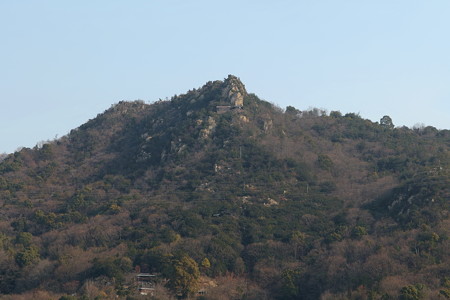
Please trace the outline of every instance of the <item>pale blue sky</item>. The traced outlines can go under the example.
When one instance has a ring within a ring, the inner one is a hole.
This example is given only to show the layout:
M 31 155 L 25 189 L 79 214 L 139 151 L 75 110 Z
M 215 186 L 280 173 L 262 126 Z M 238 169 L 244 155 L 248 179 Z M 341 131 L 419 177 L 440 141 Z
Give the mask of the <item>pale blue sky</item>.
M 450 129 L 450 1 L 378 0 L 369 1 L 355 0 L 306 1 L 272 0 L 225 1 L 203 0 L 119 1 L 115 0 L 73 1 L 26 0 L 16 1 L 0 0 L 0 152 L 11 152 L 20 146 L 33 147 L 37 142 L 64 135 L 121 100 L 142 99 L 149 102 L 179 94 L 201 86 L 209 80 L 220 80 L 231 74 L 240 77 L 249 91 L 282 107 L 290 105 L 302 110 L 313 107 L 359 113 L 362 117 L 377 121 L 384 115 L 390 115 L 397 126 L 412 126 L 419 122 L 442 129 Z

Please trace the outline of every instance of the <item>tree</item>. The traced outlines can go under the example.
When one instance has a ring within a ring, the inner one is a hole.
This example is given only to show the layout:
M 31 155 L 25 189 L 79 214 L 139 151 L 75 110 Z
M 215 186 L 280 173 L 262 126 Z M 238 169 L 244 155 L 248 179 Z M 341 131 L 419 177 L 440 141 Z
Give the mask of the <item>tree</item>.
M 300 113 L 301 112 L 294 107 L 292 106 L 287 106 L 286 109 L 286 113 L 295 115 L 296 114 Z
M 351 237 L 357 239 L 361 239 L 362 237 L 363 236 L 368 234 L 367 229 L 363 226 L 356 226 L 352 229 L 351 236 Z
M 342 117 L 342 113 L 339 111 L 331 111 L 330 113 L 330 117 L 335 118 L 340 118 Z
M 186 255 L 185 255 L 178 259 L 174 259 L 172 263 L 172 267 L 170 271 L 168 284 L 169 288 L 182 297 L 185 298 L 197 292 L 199 285 L 200 272 L 197 263 L 193 259 Z
M 18 267 L 14 262 L 13 258 L 9 256 L 7 252 L 0 250 L 0 294 L 7 294 L 13 292 L 16 286 L 17 278 L 21 277 L 20 276 L 20 271 Z
M 282 297 L 282 299 L 298 299 L 300 294 L 300 292 L 298 284 L 299 278 L 301 274 L 300 270 L 296 269 L 288 269 L 284 270 L 281 277 L 282 277 L 282 284 L 280 292 Z
M 450 278 L 446 278 L 444 279 L 443 288 L 439 291 L 440 295 L 441 295 L 447 299 L 450 299 Z
M 331 171 L 331 170 L 334 166 L 334 164 L 330 157 L 328 155 L 324 154 L 319 154 L 318 157 L 317 161 L 319 166 L 321 169 Z
M 132 267 L 132 261 L 127 257 L 118 258 L 110 257 L 103 257 L 99 258 L 95 258 L 93 261 L 93 266 L 91 271 L 93 276 L 97 277 L 98 276 L 106 276 L 110 278 L 114 278 L 120 282 L 124 280 L 125 273 L 130 271 Z
M 393 121 L 392 121 L 391 117 L 390 117 L 386 115 L 384 116 L 380 119 L 380 125 L 385 128 L 389 129 L 393 129 L 394 127 Z
M 15 259 L 17 264 L 21 267 L 23 267 L 29 265 L 38 261 L 40 257 L 38 249 L 36 246 L 30 246 L 19 252 L 15 255 Z
M 417 285 L 409 285 L 402 288 L 400 292 L 400 298 L 398 299 L 405 300 L 418 300 L 423 299 L 423 285 L 419 284 L 415 284 Z
M 297 259 L 299 250 L 303 250 L 302 249 L 305 243 L 306 236 L 305 234 L 301 232 L 296 230 L 291 235 L 290 242 L 294 250 L 294 259 Z
M 208 258 L 204 258 L 201 263 L 201 267 L 203 272 L 206 273 L 207 271 L 211 266 L 211 264 Z
M 28 232 L 21 232 L 16 236 L 16 240 L 15 242 L 24 246 L 25 247 L 30 247 L 32 243 L 32 234 Z

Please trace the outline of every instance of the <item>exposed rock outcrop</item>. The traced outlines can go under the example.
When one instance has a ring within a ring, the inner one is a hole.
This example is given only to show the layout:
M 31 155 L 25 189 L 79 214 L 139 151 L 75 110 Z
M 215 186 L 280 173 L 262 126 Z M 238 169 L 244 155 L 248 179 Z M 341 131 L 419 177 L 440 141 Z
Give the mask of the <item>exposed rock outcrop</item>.
M 224 80 L 224 88 L 222 94 L 225 98 L 229 100 L 230 105 L 242 107 L 244 104 L 244 98 L 247 94 L 244 84 L 240 81 L 240 79 L 235 76 L 231 75 L 229 75 L 227 79 Z

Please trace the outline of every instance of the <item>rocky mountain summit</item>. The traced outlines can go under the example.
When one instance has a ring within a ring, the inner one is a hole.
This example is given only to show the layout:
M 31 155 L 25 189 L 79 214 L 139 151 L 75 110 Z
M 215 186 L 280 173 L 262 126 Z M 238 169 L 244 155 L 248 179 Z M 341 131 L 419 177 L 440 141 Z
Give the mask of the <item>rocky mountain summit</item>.
M 242 107 L 244 104 L 244 98 L 247 94 L 245 87 L 241 81 L 236 77 L 232 75 L 229 75 L 227 79 L 224 82 L 223 95 L 227 98 L 225 99 L 229 99 L 231 105 L 233 106 Z

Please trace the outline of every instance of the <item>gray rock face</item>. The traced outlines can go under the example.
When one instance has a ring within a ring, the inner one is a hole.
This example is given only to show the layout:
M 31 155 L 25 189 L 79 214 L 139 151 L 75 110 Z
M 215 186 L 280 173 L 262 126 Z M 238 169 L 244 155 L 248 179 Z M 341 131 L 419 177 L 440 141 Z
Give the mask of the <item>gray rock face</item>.
M 230 105 L 242 107 L 244 103 L 244 97 L 247 93 L 244 85 L 240 80 L 240 79 L 235 76 L 231 75 L 229 75 L 227 79 L 224 82 L 223 96 L 230 100 Z

